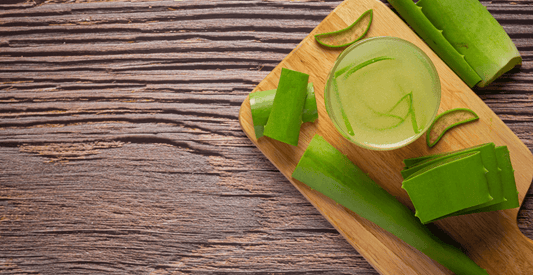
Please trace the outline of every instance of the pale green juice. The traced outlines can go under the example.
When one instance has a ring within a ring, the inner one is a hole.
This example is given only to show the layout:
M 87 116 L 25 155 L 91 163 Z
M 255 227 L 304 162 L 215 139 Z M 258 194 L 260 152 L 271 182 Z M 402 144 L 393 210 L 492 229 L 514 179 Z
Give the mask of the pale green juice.
M 325 93 L 327 110 L 330 117 L 339 131 L 349 140 L 365 148 L 380 150 L 394 149 L 405 145 L 417 139 L 427 130 L 435 116 L 440 103 L 440 82 L 435 68 L 427 56 L 418 48 L 407 41 L 391 37 L 379 37 L 364 40 L 346 49 L 340 56 L 329 75 Z

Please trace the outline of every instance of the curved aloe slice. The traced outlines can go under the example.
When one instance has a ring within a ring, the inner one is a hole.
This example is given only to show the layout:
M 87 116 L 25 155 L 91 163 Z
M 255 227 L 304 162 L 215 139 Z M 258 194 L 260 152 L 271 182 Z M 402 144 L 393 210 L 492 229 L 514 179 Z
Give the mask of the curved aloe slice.
M 412 212 L 372 180 L 368 175 L 355 165 L 344 155 L 322 138 L 316 134 L 311 141 L 304 154 L 293 172 L 292 177 L 302 182 L 347 208 L 391 233 L 444 266 L 456 274 L 487 274 L 487 272 L 476 264 L 457 248 L 444 242 L 438 238 L 414 216 Z
M 300 128 L 302 121 L 302 113 L 304 106 L 307 93 L 307 86 L 309 75 L 304 73 L 284 68 L 282 68 L 277 91 L 274 100 L 267 124 L 265 126 L 264 135 L 273 139 L 295 146 L 297 146 L 299 138 Z
M 341 69 L 336 71 L 334 75 L 336 79 L 337 78 L 343 74 L 345 74 L 344 79 L 346 79 L 354 73 L 359 70 L 369 65 L 380 61 L 387 60 L 394 60 L 394 58 L 389 57 L 385 56 L 381 56 L 379 57 L 373 58 L 358 64 L 352 64 L 345 67 Z
M 249 96 L 251 110 L 255 133 L 257 139 L 263 136 L 264 129 L 264 125 L 266 125 L 270 114 L 276 93 L 276 89 L 268 90 L 251 93 Z M 309 83 L 307 87 L 307 94 L 302 115 L 302 122 L 314 122 L 318 118 L 318 114 L 315 93 L 313 84 Z
M 366 35 L 371 24 L 373 16 L 373 10 L 371 9 L 363 13 L 356 21 L 346 28 L 340 30 L 314 35 L 317 42 L 324 46 L 333 48 L 344 47 L 349 45 L 359 40 Z
M 426 135 L 426 139 L 428 147 L 432 147 L 439 141 L 446 131 L 456 126 L 479 119 L 479 117 L 476 113 L 469 109 L 465 108 L 457 108 L 448 110 L 438 115 L 430 127 Z

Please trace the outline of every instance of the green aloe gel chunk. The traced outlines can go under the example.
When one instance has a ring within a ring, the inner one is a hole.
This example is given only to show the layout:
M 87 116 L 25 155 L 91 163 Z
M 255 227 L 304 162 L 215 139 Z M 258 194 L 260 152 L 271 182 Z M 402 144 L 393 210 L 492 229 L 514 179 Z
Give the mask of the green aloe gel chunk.
M 466 209 L 492 201 L 493 199 L 489 192 L 487 181 L 485 174 L 487 171 L 483 165 L 480 152 L 469 152 L 447 158 L 427 166 L 416 172 L 404 180 L 401 187 L 406 190 L 416 210 L 415 216 L 419 217 L 422 223 L 426 224 Z
M 302 182 L 364 218 L 374 223 L 441 264 L 456 274 L 489 274 L 457 248 L 444 242 L 438 238 L 414 216 L 412 212 L 372 180 L 368 175 L 355 165 L 344 155 L 327 142 L 321 136 L 315 135 L 308 146 L 304 154 L 293 172 L 292 177 Z
M 307 92 L 307 86 L 309 75 L 304 73 L 284 68 L 282 68 L 277 90 L 269 117 L 264 129 L 264 135 L 271 138 L 294 146 L 298 145 L 299 136 L 302 119 L 302 113 L 305 103 Z
M 425 168 L 427 166 L 437 164 L 443 160 L 452 157 L 465 153 L 474 152 L 480 152 L 483 165 L 487 171 L 486 176 L 489 192 L 493 199 L 485 204 L 477 205 L 471 208 L 464 209 L 455 214 L 465 214 L 490 211 L 484 209 L 485 207 L 501 203 L 505 201 L 501 179 L 500 170 L 498 166 L 498 162 L 495 151 L 495 145 L 492 143 L 487 143 L 481 145 L 453 152 L 439 155 L 438 156 L 421 162 L 417 165 L 401 171 L 402 176 L 406 179 L 418 171 Z M 455 171 L 450 171 L 451 174 L 456 173 Z
M 264 125 L 266 125 L 270 114 L 276 93 L 276 89 L 268 90 L 251 93 L 249 96 L 252 116 L 256 138 L 258 139 L 263 136 L 264 129 Z M 318 114 L 315 93 L 313 83 L 308 83 L 307 88 L 307 94 L 302 115 L 302 122 L 314 122 L 318 118 Z

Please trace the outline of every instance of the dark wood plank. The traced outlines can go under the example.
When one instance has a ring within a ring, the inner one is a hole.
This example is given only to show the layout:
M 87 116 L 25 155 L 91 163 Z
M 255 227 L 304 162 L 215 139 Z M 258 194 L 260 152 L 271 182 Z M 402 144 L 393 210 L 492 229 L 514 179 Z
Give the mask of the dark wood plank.
M 0 274 L 132 274 L 192 274 L 378 274 L 343 239 L 252 144 L 241 131 L 237 119 L 240 104 L 248 94 L 340 1 L 117 1 L 30 1 L 8 0 L 0 5 Z M 531 149 L 533 145 L 533 72 L 533 7 L 529 1 L 482 1 L 508 32 L 523 56 L 525 63 L 484 89 L 476 89 L 480 96 Z M 519 215 L 519 226 L 528 237 L 533 237 L 533 195 L 530 191 Z

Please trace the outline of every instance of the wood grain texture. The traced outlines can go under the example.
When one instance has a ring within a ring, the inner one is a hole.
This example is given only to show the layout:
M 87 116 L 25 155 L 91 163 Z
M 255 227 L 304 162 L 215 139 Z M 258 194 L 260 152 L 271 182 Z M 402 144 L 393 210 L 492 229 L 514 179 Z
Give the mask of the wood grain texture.
M 237 118 L 240 105 L 252 89 L 311 31 L 342 1 L 111 1 L 30 1 L 8 0 L 0 5 L 0 274 L 249 274 L 378 274 L 252 144 L 241 130 Z M 529 148 L 533 149 L 533 76 L 532 3 L 527 1 L 481 1 L 510 34 L 524 59 L 524 63 L 485 89 L 476 89 L 481 98 Z M 529 238 L 533 237 L 533 201 L 529 192 L 518 215 L 519 227 Z

